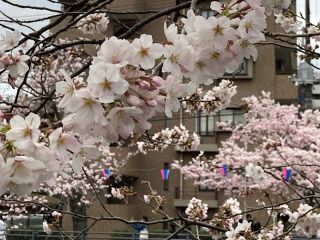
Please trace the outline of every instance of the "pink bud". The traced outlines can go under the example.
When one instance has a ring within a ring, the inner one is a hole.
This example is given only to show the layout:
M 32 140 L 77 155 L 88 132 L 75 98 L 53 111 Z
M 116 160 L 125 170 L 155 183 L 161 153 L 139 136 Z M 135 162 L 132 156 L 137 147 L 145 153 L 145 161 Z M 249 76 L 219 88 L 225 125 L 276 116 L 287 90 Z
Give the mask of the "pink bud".
M 129 95 L 127 98 L 127 103 L 132 106 L 137 106 L 141 105 L 141 101 L 137 96 L 133 95 Z
M 75 114 L 70 114 L 72 115 L 69 115 L 62 120 L 63 128 L 64 130 L 68 131 L 73 129 L 75 125 L 73 119 Z
M 159 88 L 164 86 L 164 79 L 160 78 L 162 77 L 156 76 L 154 76 L 150 79 L 152 79 L 152 83 L 155 87 Z
M 165 106 L 165 100 L 166 100 L 165 96 L 157 96 L 157 101 L 159 105 L 164 106 Z
M 150 107 L 155 107 L 159 104 L 158 103 L 155 99 L 150 99 L 148 100 L 147 101 L 147 105 L 152 106 Z
M 146 81 L 141 81 L 140 83 L 139 81 L 139 86 L 141 89 L 142 90 L 150 90 L 150 83 Z

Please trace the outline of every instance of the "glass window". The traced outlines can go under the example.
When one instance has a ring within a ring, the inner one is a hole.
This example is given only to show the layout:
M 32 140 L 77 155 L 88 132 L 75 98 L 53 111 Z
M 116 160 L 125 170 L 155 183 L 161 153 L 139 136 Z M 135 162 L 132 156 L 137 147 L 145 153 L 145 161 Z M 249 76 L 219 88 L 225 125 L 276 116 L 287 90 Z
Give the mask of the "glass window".
M 275 55 L 276 73 L 281 74 L 292 74 L 294 71 L 292 67 L 292 61 L 293 55 L 294 53 L 292 49 L 277 47 L 275 49 Z
M 226 122 L 232 124 L 234 122 L 233 118 L 234 114 L 234 110 L 221 110 L 219 114 L 220 116 L 220 121 L 222 122 Z
M 226 110 L 222 110 L 214 115 L 207 114 L 202 112 L 199 113 L 198 122 L 198 131 L 200 135 L 214 135 L 216 131 L 220 131 L 217 128 L 216 123 L 219 122 L 225 122 L 229 124 L 231 126 L 233 126 L 238 123 L 244 123 L 245 121 L 244 114 L 243 110 L 239 109 L 224 109 Z
M 237 70 L 232 73 L 225 73 L 225 76 L 245 76 L 250 77 L 251 74 L 249 74 L 249 61 L 248 59 L 244 59 L 244 60 L 239 66 Z
M 203 184 L 200 184 L 199 187 L 199 191 L 214 191 L 214 188 L 213 187 L 209 187 Z M 200 176 L 200 182 L 203 182 L 207 179 L 209 178 L 202 176 Z
M 244 123 L 245 121 L 244 114 L 243 110 L 234 110 L 234 123 Z
M 200 135 L 212 135 L 214 132 L 215 127 L 216 117 L 215 115 L 209 115 L 204 113 L 200 113 L 199 124 L 199 129 Z
M 201 16 L 207 19 L 208 17 L 209 19 L 209 17 L 214 15 L 214 11 L 210 10 L 201 10 Z

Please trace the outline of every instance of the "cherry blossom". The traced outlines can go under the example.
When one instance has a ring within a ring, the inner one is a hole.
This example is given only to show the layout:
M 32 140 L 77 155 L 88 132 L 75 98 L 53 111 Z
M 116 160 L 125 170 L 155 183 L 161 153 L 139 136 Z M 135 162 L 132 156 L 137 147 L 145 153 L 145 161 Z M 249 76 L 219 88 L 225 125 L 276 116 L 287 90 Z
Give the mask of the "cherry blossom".
M 207 218 L 207 214 L 208 206 L 207 204 L 202 203 L 202 201 L 194 197 L 190 200 L 190 201 L 186 210 L 185 211 L 186 215 L 190 218 L 196 220 L 206 219 Z
M 21 37 L 21 32 L 17 31 L 11 31 L 13 32 L 7 31 L 6 30 L 6 34 L 1 36 L 0 43 L 0 47 L 1 51 L 8 50 L 12 49 L 17 46 Z
M 50 150 L 57 154 L 61 160 L 65 161 L 69 160 L 68 153 L 68 151 L 70 151 L 74 154 L 78 154 L 81 149 L 81 145 L 77 140 L 75 137 L 70 134 L 62 132 L 62 128 L 59 128 L 55 130 L 49 135 L 50 146 Z
M 170 117 L 179 110 L 194 113 L 200 111 L 212 114 L 228 106 L 237 89 L 230 80 L 221 79 L 224 74 L 234 72 L 244 60 L 258 57 L 255 45 L 265 40 L 267 23 L 265 13 L 276 13 L 276 20 L 287 32 L 301 30 L 297 22 L 283 13 L 281 9 L 289 9 L 290 0 L 233 0 L 222 3 L 214 0 L 209 7 L 217 13 L 209 18 L 198 16 L 192 8 L 178 23 L 164 24 L 165 41 L 157 44 L 150 35 L 143 34 L 131 41 L 114 37 L 98 40 L 85 39 L 50 41 L 42 40 L 41 31 L 36 35 L 28 35 L 20 40 L 22 34 L 16 31 L 8 32 L 0 41 L 2 71 L 8 73 L 8 80 L 12 86 L 19 85 L 19 91 L 30 90 L 24 98 L 18 98 L 12 103 L 13 117 L 8 122 L 2 118 L 7 116 L 1 114 L 1 144 L 0 173 L 3 179 L 0 184 L 0 193 L 5 193 L 8 200 L 13 194 L 22 195 L 37 189 L 46 192 L 50 196 L 59 196 L 61 200 L 76 201 L 77 206 L 87 205 L 91 203 L 90 195 L 94 192 L 103 193 L 126 201 L 131 197 L 139 195 L 130 187 L 116 188 L 105 183 L 109 176 L 101 175 L 101 170 L 109 169 L 113 177 L 118 177 L 120 170 L 136 152 L 131 152 L 126 156 L 118 156 L 110 150 L 112 145 L 127 139 L 132 140 L 131 146 L 146 154 L 150 151 L 161 151 L 172 145 L 181 150 L 197 149 L 200 143 L 200 137 L 181 126 L 162 130 L 149 137 L 145 132 L 152 128 L 152 118 L 160 115 Z M 185 166 L 176 161 L 172 166 L 181 170 L 185 177 L 193 179 L 196 184 L 201 184 L 236 195 L 268 191 L 290 198 L 293 194 L 304 196 L 305 191 L 317 192 L 319 150 L 319 110 L 307 110 L 301 113 L 297 106 L 282 106 L 274 102 L 267 93 L 260 97 L 244 98 L 245 123 L 226 129 L 232 131 L 231 137 L 224 141 L 216 157 L 208 158 L 202 153 Z M 284 225 L 280 222 L 271 226 L 267 226 L 259 233 L 252 232 L 250 224 L 246 221 L 238 222 L 244 213 L 237 199 L 228 199 L 212 216 L 208 216 L 208 206 L 199 199 L 192 198 L 186 211 L 185 223 L 205 222 L 213 227 L 208 233 L 226 232 L 226 239 L 268 239 L 279 238 L 284 233 Z M 270 214 L 275 211 L 289 216 L 289 222 L 296 225 L 296 230 L 306 235 L 314 235 L 318 227 L 319 215 L 310 204 L 301 203 L 297 209 L 287 205 L 268 208 Z M 91 14 L 75 16 L 76 26 L 85 34 L 106 33 L 109 21 L 105 14 L 96 9 Z M 154 211 L 159 211 L 166 199 L 152 191 L 141 199 L 148 204 L 158 203 Z M 98 51 L 92 61 L 85 53 L 83 45 L 92 42 Z M 8 203 L 9 212 L 26 213 L 26 207 L 18 208 Z M 283 176 L 282 169 L 292 169 L 292 181 Z M 226 177 L 221 175 L 219 169 L 226 163 L 228 170 Z M 50 225 L 44 221 L 42 229 L 50 235 Z M 30 36 L 36 45 L 23 44 Z M 317 27 L 309 27 L 308 33 L 317 33 Z M 82 67 L 90 69 L 74 77 Z M 65 51 L 56 50 L 64 45 L 68 46 Z M 203 85 L 210 85 L 211 90 L 204 90 Z M 59 98 L 54 97 L 54 85 Z M 42 203 L 46 203 L 46 198 L 38 198 Z M 53 213 L 56 219 L 62 217 L 57 213 Z M 55 109 L 56 102 L 61 109 Z M 14 109 L 21 104 L 21 110 Z M 25 80 L 20 78 L 27 73 Z M 207 178 L 203 183 L 200 177 Z
M 109 23 L 109 18 L 103 13 L 98 13 L 94 14 L 91 14 L 83 18 L 78 21 L 77 26 L 84 34 L 88 34 L 105 33 L 107 30 Z
M 51 235 L 52 233 L 52 231 L 49 226 L 46 220 L 44 220 L 43 223 L 43 230 L 46 234 Z
M 92 92 L 94 96 L 98 98 L 100 102 L 105 103 L 110 103 L 115 101 L 115 95 L 119 96 L 125 93 L 128 89 L 129 85 L 127 81 L 123 79 L 120 73 L 120 68 L 113 64 L 107 64 L 100 62 L 90 69 L 88 81 L 88 86 Z
M 132 57 L 131 61 L 133 65 L 139 65 L 145 70 L 152 69 L 155 65 L 155 60 L 159 58 L 163 55 L 163 50 L 164 50 L 162 45 L 157 43 L 153 43 L 153 40 L 151 35 L 142 34 L 139 39 L 134 39 L 134 40 L 131 45 L 132 47 Z
M 19 149 L 25 150 L 29 150 L 35 147 L 36 144 L 40 135 L 40 130 L 38 129 L 40 125 L 40 117 L 34 113 L 30 113 L 25 119 L 21 116 L 17 115 L 12 118 L 10 122 L 10 127 L 9 131 L 6 132 L 6 136 L 8 140 L 12 140 L 14 145 L 15 146 Z

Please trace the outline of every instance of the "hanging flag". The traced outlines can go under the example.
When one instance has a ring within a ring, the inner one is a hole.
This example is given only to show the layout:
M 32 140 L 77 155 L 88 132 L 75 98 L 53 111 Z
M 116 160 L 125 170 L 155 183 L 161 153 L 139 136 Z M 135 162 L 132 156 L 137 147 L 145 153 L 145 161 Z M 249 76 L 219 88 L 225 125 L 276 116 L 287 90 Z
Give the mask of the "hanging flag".
M 102 175 L 105 177 L 109 177 L 111 172 L 110 173 L 110 169 L 107 168 L 102 170 Z
M 169 174 L 170 170 L 168 169 L 162 169 L 160 170 L 162 178 L 163 181 L 167 181 L 169 178 Z
M 282 176 L 286 181 L 290 181 L 292 176 L 292 169 L 288 167 L 283 167 L 282 170 Z
M 220 166 L 220 172 L 222 176 L 226 176 L 228 172 L 228 167 L 226 163 L 225 162 L 222 166 L 221 168 Z

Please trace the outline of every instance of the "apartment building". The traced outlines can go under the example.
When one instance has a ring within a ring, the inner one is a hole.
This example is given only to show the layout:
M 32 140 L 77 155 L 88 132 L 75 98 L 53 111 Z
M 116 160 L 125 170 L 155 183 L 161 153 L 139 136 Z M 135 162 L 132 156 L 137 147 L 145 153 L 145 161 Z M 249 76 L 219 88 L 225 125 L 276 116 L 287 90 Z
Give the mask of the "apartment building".
M 182 124 L 186 126 L 191 132 L 196 131 L 201 137 L 201 144 L 196 151 L 181 152 L 172 147 L 162 152 L 154 152 L 146 155 L 140 154 L 128 162 L 121 172 L 125 184 L 132 186 L 141 198 L 150 192 L 147 185 L 140 182 L 147 181 L 152 185 L 153 189 L 166 198 L 167 202 L 163 209 L 169 216 L 174 216 L 179 212 L 183 213 L 190 199 L 196 197 L 204 200 L 212 213 L 225 199 L 224 193 L 201 186 L 194 186 L 193 182 L 185 179 L 178 170 L 171 169 L 170 165 L 175 159 L 186 163 L 203 151 L 210 156 L 214 156 L 218 151 L 219 144 L 230 134 L 217 128 L 216 123 L 220 121 L 229 121 L 233 124 L 244 121 L 241 105 L 241 98 L 252 95 L 259 95 L 263 91 L 269 91 L 276 100 L 283 103 L 292 103 L 297 101 L 297 88 L 287 78 L 296 71 L 296 62 L 295 52 L 287 48 L 280 48 L 270 44 L 258 45 L 258 59 L 254 61 L 246 61 L 235 74 L 226 77 L 234 80 L 238 93 L 234 98 L 230 107 L 213 116 L 209 116 L 199 113 L 195 115 L 186 114 L 182 111 L 174 115 L 171 119 L 161 116 L 152 120 L 153 126 L 151 133 L 159 131 L 164 128 Z M 127 28 L 133 26 L 139 21 L 148 17 L 153 14 L 132 14 L 128 12 L 160 11 L 184 2 L 183 0 L 163 0 L 159 1 L 149 0 L 115 0 L 109 8 L 113 11 L 120 12 L 122 14 L 110 14 L 111 23 L 109 33 L 119 35 L 125 32 Z M 116 215 L 128 219 L 140 220 L 143 216 L 147 216 L 150 221 L 165 217 L 158 214 L 153 214 L 151 207 L 132 196 L 127 203 L 114 199 L 104 199 L 107 208 Z M 167 15 L 139 29 L 138 33 L 152 34 L 156 40 L 161 42 L 164 38 L 163 31 L 163 23 Z M 100 222 L 93 227 L 92 231 L 110 231 L 128 229 L 127 225 L 116 222 Z M 198 5 L 197 12 L 206 18 L 212 14 L 208 3 L 202 2 Z M 88 214 L 100 216 L 103 211 L 97 200 L 88 209 Z M 274 23 L 273 17 L 268 17 L 268 29 L 271 33 L 281 30 Z M 169 175 L 168 180 L 162 180 L 161 169 L 169 169 Z M 167 224 L 151 226 L 152 229 L 164 230 L 168 228 Z M 66 37 L 79 36 L 79 32 L 72 29 L 72 33 L 68 32 Z M 169 16 L 173 19 L 186 12 L 182 10 Z M 71 223 L 66 216 L 64 222 L 64 227 L 69 228 Z M 130 151 L 130 149 L 123 147 L 122 152 Z M 248 205 L 255 204 L 249 198 Z M 266 42 L 274 41 L 268 38 Z M 99 39 L 103 36 L 95 36 Z

